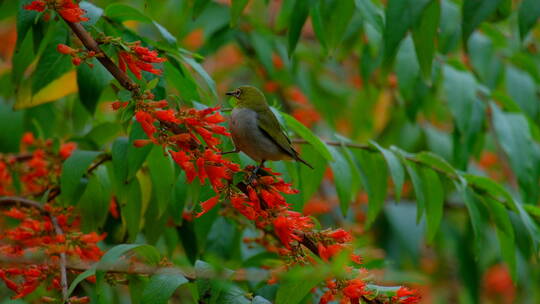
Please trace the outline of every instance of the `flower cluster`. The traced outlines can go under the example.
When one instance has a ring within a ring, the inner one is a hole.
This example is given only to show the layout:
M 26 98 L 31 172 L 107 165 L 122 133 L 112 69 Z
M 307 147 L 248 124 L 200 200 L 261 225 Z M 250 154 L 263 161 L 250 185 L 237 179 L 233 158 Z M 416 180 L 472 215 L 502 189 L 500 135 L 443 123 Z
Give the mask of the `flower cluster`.
M 118 52 L 118 58 L 119 66 L 122 71 L 126 72 L 126 67 L 139 79 L 143 78 L 142 77 L 141 71 L 145 71 L 154 74 L 159 75 L 161 74 L 161 70 L 154 68 L 153 63 L 161 63 L 166 61 L 166 59 L 158 57 L 157 51 L 153 50 L 149 50 L 148 48 L 140 46 L 140 42 L 138 40 L 137 42 L 129 43 L 127 47 L 128 47 L 129 51 L 122 50 Z
M 89 20 L 88 18 L 84 17 L 85 11 L 81 9 L 78 3 L 74 2 L 74 0 L 35 0 L 29 4 L 24 6 L 24 9 L 31 10 L 39 12 L 43 12 L 46 8 L 50 8 L 55 10 L 66 20 L 73 23 L 76 23 Z
M 42 193 L 50 186 L 56 182 L 56 178 L 60 173 L 62 161 L 69 157 L 76 147 L 75 143 L 70 142 L 62 144 L 58 152 L 54 151 L 52 140 L 42 140 L 34 138 L 33 133 L 25 133 L 21 140 L 21 149 L 24 153 L 20 155 L 0 155 L 0 195 L 9 195 L 20 194 L 34 196 Z M 15 184 L 13 173 L 16 172 L 17 180 Z M 20 184 L 19 189 L 16 187 Z
M 218 152 L 217 146 L 220 142 L 216 134 L 229 136 L 226 128 L 218 124 L 226 120 L 217 112 L 219 108 L 207 108 L 199 111 L 193 108 L 185 108 L 177 110 L 170 109 L 167 100 L 160 101 L 138 101 L 136 105 L 135 118 L 149 139 L 136 140 L 133 145 L 140 147 L 153 143 L 162 146 L 165 152 L 171 155 L 172 159 L 184 170 L 188 182 L 190 183 L 197 177 L 202 185 L 208 180 L 210 184 L 218 195 L 212 202 L 219 200 L 219 194 L 232 178 L 232 174 L 240 170 L 238 165 L 222 157 Z M 113 105 L 113 109 L 123 108 L 126 104 L 116 101 Z M 152 99 L 154 95 L 147 93 L 143 97 Z M 208 203 L 203 206 L 208 206 Z
M 15 271 L 11 268 L 0 268 L 0 277 L 8 287 L 16 293 L 12 298 L 21 298 L 34 291 L 41 283 L 50 279 L 49 289 L 60 289 L 57 261 L 60 254 L 64 253 L 70 257 L 75 257 L 87 261 L 97 261 L 103 254 L 97 243 L 104 239 L 105 235 L 99 235 L 95 232 L 84 234 L 80 232 L 80 217 L 74 215 L 73 207 L 65 208 L 57 207 L 47 204 L 42 210 L 26 207 L 13 207 L 3 212 L 3 215 L 20 221 L 15 227 L 5 229 L 0 238 L 2 242 L 0 249 L 0 254 L 13 257 L 19 257 L 29 253 L 35 254 L 41 252 L 47 256 L 51 264 L 36 264 L 23 268 L 19 268 Z M 22 283 L 18 284 L 11 278 L 15 276 L 23 276 Z M 58 233 L 53 222 L 53 216 L 62 233 Z
M 96 52 L 92 51 L 88 51 L 80 49 L 74 49 L 67 45 L 63 44 L 58 44 L 57 47 L 57 51 L 62 54 L 66 55 L 70 55 L 72 58 L 72 63 L 77 66 L 81 64 L 83 62 L 87 63 L 90 67 L 94 67 L 92 63 L 87 62 L 87 60 L 92 58 L 96 56 Z

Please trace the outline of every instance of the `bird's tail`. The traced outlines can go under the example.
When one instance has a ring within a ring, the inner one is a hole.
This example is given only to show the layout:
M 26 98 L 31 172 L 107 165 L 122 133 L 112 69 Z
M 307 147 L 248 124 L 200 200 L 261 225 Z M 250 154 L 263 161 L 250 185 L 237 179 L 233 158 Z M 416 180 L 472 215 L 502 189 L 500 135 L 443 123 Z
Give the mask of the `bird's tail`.
M 307 166 L 312 169 L 314 169 L 314 167 L 304 160 L 298 155 L 295 155 L 295 159 L 298 161 L 299 161 Z

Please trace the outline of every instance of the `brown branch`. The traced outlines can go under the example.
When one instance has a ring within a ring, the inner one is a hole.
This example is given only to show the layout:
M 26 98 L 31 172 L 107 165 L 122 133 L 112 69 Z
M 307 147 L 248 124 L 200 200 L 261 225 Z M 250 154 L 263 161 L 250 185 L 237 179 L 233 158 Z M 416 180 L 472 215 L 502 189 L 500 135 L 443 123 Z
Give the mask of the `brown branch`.
M 135 94 L 139 94 L 139 86 L 129 78 L 127 74 L 120 69 L 111 59 L 106 53 L 102 51 L 97 42 L 86 30 L 80 23 L 73 23 L 68 21 L 64 19 L 64 20 L 86 48 L 90 51 L 94 51 L 97 55 L 96 57 L 98 61 L 102 64 L 123 87 L 128 90 Z

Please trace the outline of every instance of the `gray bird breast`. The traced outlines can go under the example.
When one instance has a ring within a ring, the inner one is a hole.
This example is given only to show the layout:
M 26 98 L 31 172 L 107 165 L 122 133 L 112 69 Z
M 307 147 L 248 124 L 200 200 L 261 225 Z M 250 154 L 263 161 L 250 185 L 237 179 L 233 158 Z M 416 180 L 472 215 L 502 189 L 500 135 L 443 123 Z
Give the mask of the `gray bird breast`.
M 231 114 L 229 123 L 232 137 L 235 144 L 236 148 L 242 151 L 257 162 L 264 160 L 280 160 L 288 158 L 281 148 L 263 133 L 258 126 L 257 112 L 246 108 L 234 108 Z

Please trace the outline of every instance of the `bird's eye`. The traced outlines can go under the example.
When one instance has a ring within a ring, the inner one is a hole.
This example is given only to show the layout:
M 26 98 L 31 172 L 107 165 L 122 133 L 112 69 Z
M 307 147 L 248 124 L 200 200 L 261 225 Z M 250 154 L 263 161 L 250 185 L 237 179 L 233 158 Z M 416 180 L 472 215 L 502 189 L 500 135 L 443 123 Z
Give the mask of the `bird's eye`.
M 238 89 L 234 91 L 234 94 L 237 98 L 240 97 L 241 93 L 241 91 L 242 90 Z

